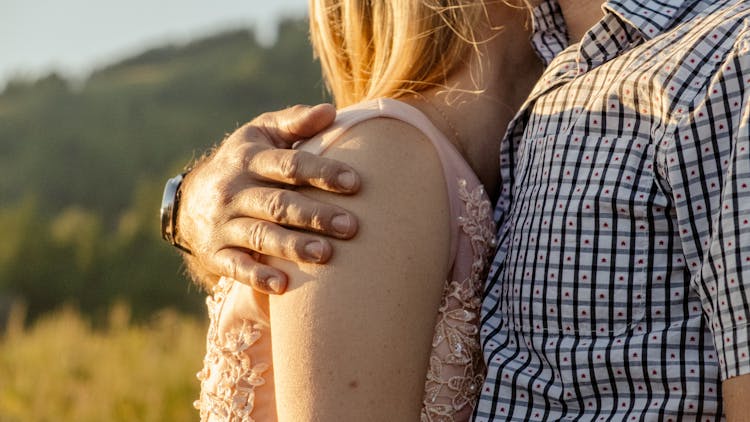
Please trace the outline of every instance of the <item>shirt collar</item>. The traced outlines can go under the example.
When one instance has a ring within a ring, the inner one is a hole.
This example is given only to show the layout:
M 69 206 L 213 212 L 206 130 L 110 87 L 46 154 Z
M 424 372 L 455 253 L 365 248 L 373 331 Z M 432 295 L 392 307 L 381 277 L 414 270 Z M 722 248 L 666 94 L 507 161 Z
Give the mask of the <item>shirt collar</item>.
M 699 0 L 609 0 L 603 6 L 604 11 L 615 14 L 622 20 L 638 30 L 645 39 L 650 39 L 664 32 L 672 27 L 681 11 Z
M 531 42 L 534 49 L 539 57 L 546 66 L 561 52 L 568 46 L 568 37 L 567 28 L 559 5 L 556 0 L 543 0 L 532 12 L 532 17 L 533 33 Z
M 700 0 L 609 0 L 602 7 L 606 15 L 583 36 L 581 44 L 582 59 L 589 64 L 583 66 L 588 69 L 609 59 L 614 54 L 627 48 L 639 39 L 651 39 L 672 27 L 680 12 Z M 557 0 L 543 0 L 532 12 L 533 30 L 532 44 L 543 62 L 548 65 L 557 55 L 568 47 L 568 38 L 567 29 Z M 594 57 L 584 52 L 587 50 L 595 51 L 602 46 L 586 46 L 587 43 L 601 41 L 603 32 L 612 33 L 615 28 L 623 33 L 615 37 L 621 39 L 612 46 L 616 51 L 608 49 L 603 57 Z

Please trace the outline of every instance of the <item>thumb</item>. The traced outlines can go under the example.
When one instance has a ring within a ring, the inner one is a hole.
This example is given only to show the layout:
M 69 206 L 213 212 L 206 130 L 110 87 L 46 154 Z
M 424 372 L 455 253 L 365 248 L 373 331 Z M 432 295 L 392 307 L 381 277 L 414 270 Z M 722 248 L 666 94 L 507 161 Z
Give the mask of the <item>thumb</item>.
M 269 136 L 278 147 L 288 147 L 300 140 L 309 138 L 314 136 L 331 125 L 335 119 L 336 115 L 336 111 L 333 105 L 329 104 L 319 104 L 313 107 L 307 106 L 297 106 L 286 109 L 272 115 L 272 121 L 268 122 L 265 126 Z

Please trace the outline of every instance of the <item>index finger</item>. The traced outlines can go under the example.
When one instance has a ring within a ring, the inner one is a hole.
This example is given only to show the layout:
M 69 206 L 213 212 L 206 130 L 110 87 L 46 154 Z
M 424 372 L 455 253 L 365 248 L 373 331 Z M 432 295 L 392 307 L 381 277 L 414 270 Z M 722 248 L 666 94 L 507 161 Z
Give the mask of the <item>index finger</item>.
M 304 151 L 268 148 L 254 148 L 252 159 L 246 161 L 247 169 L 253 176 L 270 181 L 299 186 L 311 186 L 328 191 L 349 194 L 356 193 L 360 186 L 360 179 L 357 173 L 348 165 L 336 160 L 318 156 Z
M 319 104 L 313 107 L 298 105 L 276 112 L 263 114 L 253 122 L 277 147 L 286 148 L 290 147 L 297 141 L 313 137 L 331 125 L 336 118 L 336 109 L 330 104 Z

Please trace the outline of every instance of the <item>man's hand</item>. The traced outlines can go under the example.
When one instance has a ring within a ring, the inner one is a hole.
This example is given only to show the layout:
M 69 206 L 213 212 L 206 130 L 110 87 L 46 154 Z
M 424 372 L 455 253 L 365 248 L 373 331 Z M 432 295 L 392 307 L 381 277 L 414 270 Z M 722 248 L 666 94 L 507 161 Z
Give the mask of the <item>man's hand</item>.
M 331 192 L 349 194 L 357 192 L 360 182 L 354 170 L 345 164 L 288 148 L 296 141 L 311 137 L 329 126 L 335 118 L 335 109 L 329 104 L 312 107 L 298 106 L 277 112 L 263 114 L 230 135 L 213 154 L 198 163 L 183 181 L 176 233 L 194 254 L 185 258 L 193 277 L 212 285 L 220 276 L 227 276 L 267 293 L 282 293 L 288 284 L 284 272 L 258 262 L 258 254 L 270 255 L 298 262 L 326 263 L 333 251 L 329 241 L 310 232 L 343 239 L 351 238 L 358 231 L 355 217 L 345 210 L 335 206 L 315 201 L 288 189 L 292 186 L 311 186 Z M 288 230 L 293 227 L 304 231 Z

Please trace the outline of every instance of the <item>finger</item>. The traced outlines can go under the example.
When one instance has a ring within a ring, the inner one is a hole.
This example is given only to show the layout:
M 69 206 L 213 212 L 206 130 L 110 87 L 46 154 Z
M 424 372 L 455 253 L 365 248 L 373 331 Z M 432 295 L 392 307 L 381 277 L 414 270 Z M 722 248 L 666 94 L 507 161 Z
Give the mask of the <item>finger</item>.
M 285 291 L 288 283 L 286 275 L 282 272 L 272 267 L 260 263 L 253 258 L 248 251 L 235 248 L 226 248 L 218 251 L 215 255 L 211 265 L 215 273 L 238 281 L 251 287 L 257 291 L 267 294 L 280 294 Z
M 359 190 L 361 183 L 359 176 L 350 166 L 335 160 L 318 156 L 305 151 L 270 148 L 248 145 L 243 153 L 253 158 L 244 161 L 249 172 L 257 177 L 272 181 L 299 186 L 311 186 L 332 192 L 349 194 L 355 193 Z
M 222 143 L 229 144 L 244 144 L 248 142 L 259 145 L 274 146 L 278 148 L 289 148 L 297 141 L 312 137 L 332 124 L 336 116 L 336 109 L 330 104 L 320 104 L 313 107 L 303 105 L 299 105 L 278 111 L 264 113 L 231 133 Z
M 332 252 L 331 244 L 325 239 L 305 233 L 292 231 L 272 223 L 251 218 L 235 218 L 224 225 L 221 242 L 236 248 L 240 248 L 257 252 L 263 255 L 272 256 L 296 262 L 326 263 L 330 259 Z
M 270 137 L 278 147 L 288 147 L 298 140 L 309 138 L 314 136 L 332 124 L 336 116 L 336 109 L 330 104 L 319 104 L 314 107 L 299 105 L 285 109 L 276 113 L 270 113 L 265 116 L 269 119 L 262 121 L 262 126 L 265 127 Z
M 358 229 L 357 220 L 351 213 L 340 207 L 315 200 L 297 192 L 281 189 L 256 187 L 256 188 L 242 190 L 233 197 L 231 205 L 238 216 L 249 217 L 342 239 L 350 239 L 355 235 Z

